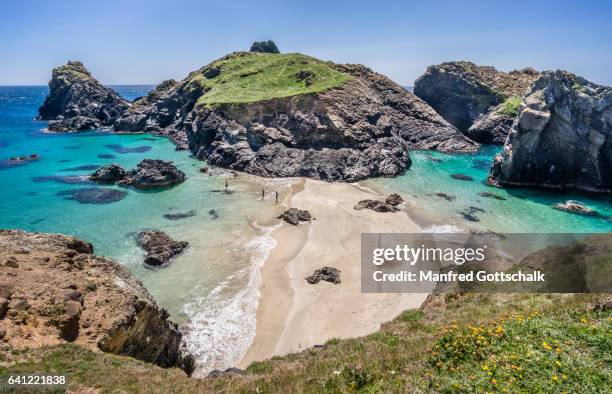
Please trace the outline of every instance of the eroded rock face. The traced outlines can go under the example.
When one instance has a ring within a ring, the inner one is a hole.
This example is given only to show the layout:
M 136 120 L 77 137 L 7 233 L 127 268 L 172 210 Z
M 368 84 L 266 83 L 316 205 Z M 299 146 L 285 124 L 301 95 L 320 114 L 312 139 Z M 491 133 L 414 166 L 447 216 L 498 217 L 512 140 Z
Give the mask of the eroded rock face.
M 198 158 L 207 160 L 209 164 L 247 172 L 266 177 L 287 177 L 300 176 L 326 180 L 354 181 L 375 176 L 391 176 L 402 174 L 410 165 L 408 149 L 431 149 L 450 152 L 471 152 L 477 150 L 477 144 L 465 137 L 436 113 L 429 105 L 387 78 L 359 65 L 332 65 L 339 71 L 351 76 L 349 81 L 340 86 L 323 92 L 274 99 L 262 102 L 208 106 L 196 106 L 197 100 L 204 92 L 204 87 L 188 83 L 198 72 L 204 78 L 216 78 L 215 74 L 209 74 L 212 65 L 200 69 L 162 95 L 157 101 L 143 105 L 133 105 L 115 125 L 116 131 L 127 130 L 155 132 L 169 136 L 180 144 L 188 143 L 189 148 Z M 228 56 L 244 56 L 244 52 Z
M 159 307 L 141 284 L 122 266 L 111 260 L 93 255 L 92 245 L 79 239 L 56 234 L 31 233 L 11 230 L 0 230 L 0 263 L 9 260 L 16 264 L 0 264 L 0 313 L 0 331 L 4 332 L 4 346 L 16 349 L 53 345 L 70 342 L 93 349 L 129 356 L 165 367 L 179 367 L 190 373 L 193 369 L 193 358 L 187 354 L 181 344 L 181 334 L 176 325 L 168 320 L 168 313 Z
M 54 68 L 52 74 L 52 78 L 49 83 L 49 93 L 44 103 L 39 109 L 39 120 L 49 120 L 49 131 L 92 130 L 103 126 L 109 126 L 129 107 L 129 103 L 113 90 L 104 86 L 94 78 L 81 62 L 71 61 L 65 65 Z
M 470 62 L 459 61 L 444 63 L 428 67 L 426 73 L 415 81 L 414 93 L 429 104 L 449 122 L 471 138 L 478 142 L 502 144 L 509 130 L 507 119 L 497 116 L 478 121 L 481 116 L 496 112 L 495 107 L 512 97 L 520 97 L 529 87 L 540 74 L 535 70 L 530 68 L 513 71 L 506 73 L 489 66 L 479 66 Z
M 143 231 L 138 234 L 138 244 L 146 251 L 147 255 L 144 261 L 147 264 L 153 266 L 159 266 L 169 262 L 172 258 L 181 253 L 184 249 L 188 247 L 189 243 L 185 241 L 175 241 L 162 231 Z
M 503 153 L 495 158 L 489 177 L 489 183 L 502 186 L 532 186 L 556 189 L 578 189 L 591 192 L 608 193 L 612 192 L 612 88 L 597 85 L 573 74 L 563 71 L 545 72 L 534 84 L 525 97 L 518 118 L 513 127 L 503 148 Z

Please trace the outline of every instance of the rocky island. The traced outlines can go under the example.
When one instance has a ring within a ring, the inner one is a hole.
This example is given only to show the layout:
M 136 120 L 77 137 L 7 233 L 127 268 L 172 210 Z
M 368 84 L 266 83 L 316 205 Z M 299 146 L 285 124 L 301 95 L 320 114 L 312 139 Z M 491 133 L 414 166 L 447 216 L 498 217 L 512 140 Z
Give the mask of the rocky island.
M 612 193 L 612 88 L 598 85 L 565 71 L 544 72 L 525 95 L 518 117 L 503 148 L 502 154 L 495 157 L 490 173 L 489 182 L 500 186 L 534 186 L 560 190 L 574 189 L 598 193 Z
M 521 96 L 539 75 L 539 72 L 531 68 L 512 71 L 508 73 L 500 71 L 490 66 L 479 66 L 471 62 L 461 61 L 454 61 L 428 67 L 427 72 L 415 81 L 414 93 L 430 105 L 449 122 L 474 141 L 499 145 L 503 144 L 517 114 Z
M 112 124 L 116 132 L 147 132 L 169 136 L 181 149 L 188 147 L 198 158 L 207 160 L 210 164 L 267 177 L 301 176 L 332 181 L 354 181 L 376 176 L 391 176 L 402 174 L 410 165 L 408 149 L 430 149 L 448 152 L 473 152 L 479 147 L 437 114 L 428 104 L 382 75 L 360 65 L 341 65 L 322 61 L 299 53 L 281 54 L 276 46 L 266 42 L 254 44 L 251 52 L 232 53 L 190 74 L 180 82 L 166 81 L 159 85 L 148 95 L 135 101 L 130 107 L 122 101 L 110 109 L 109 105 L 94 105 L 101 97 L 97 93 L 86 100 L 72 100 L 72 94 L 66 99 L 59 91 L 86 90 L 82 86 L 103 87 L 78 63 L 72 62 L 55 70 L 50 95 L 41 109 L 41 118 L 50 119 L 58 115 L 66 116 L 61 125 L 72 124 L 72 117 L 85 115 L 104 125 Z M 75 67 L 84 75 L 81 79 L 62 77 L 67 67 L 69 76 L 73 76 Z M 93 106 L 106 109 L 107 116 L 84 111 Z M 51 102 L 62 110 L 48 111 Z M 105 97 L 104 104 L 113 101 Z M 59 84 L 63 89 L 53 88 Z
M 121 265 L 111 260 L 94 255 L 92 245 L 77 238 L 56 234 L 30 233 L 12 230 L 0 230 L 0 331 L 1 347 L 14 349 L 37 348 L 65 343 L 74 343 L 97 352 L 101 351 L 128 356 L 164 367 L 179 367 L 189 374 L 194 369 L 194 361 L 181 344 L 181 333 L 173 322 L 169 321 L 167 312 L 158 306 L 144 287 Z
M 129 103 L 113 90 L 104 86 L 94 78 L 81 62 L 75 61 L 70 61 L 65 65 L 53 68 L 52 77 L 49 83 L 49 93 L 44 103 L 39 109 L 39 120 L 49 120 L 48 130 L 53 131 L 91 130 L 106 126 L 111 126 L 115 120 L 129 107 Z

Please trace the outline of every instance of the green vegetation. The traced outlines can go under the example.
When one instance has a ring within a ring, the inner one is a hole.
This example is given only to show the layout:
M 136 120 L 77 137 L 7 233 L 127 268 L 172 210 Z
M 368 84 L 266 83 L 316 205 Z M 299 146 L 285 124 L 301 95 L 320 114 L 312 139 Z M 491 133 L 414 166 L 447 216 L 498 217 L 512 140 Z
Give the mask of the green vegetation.
M 610 296 L 590 294 L 565 295 L 493 294 L 457 294 L 431 298 L 423 309 L 406 311 L 372 335 L 360 338 L 328 341 L 324 348 L 316 348 L 251 364 L 244 375 L 229 375 L 201 380 L 188 378 L 178 369 L 163 369 L 128 358 L 91 352 L 74 345 L 68 345 L 10 354 L 0 365 L 0 374 L 8 372 L 61 372 L 69 375 L 70 389 L 97 388 L 103 392 L 162 392 L 166 393 L 215 392 L 254 392 L 273 393 L 290 391 L 311 393 L 433 392 L 455 393 L 466 392 L 606 392 L 612 383 L 612 311 L 594 307 Z
M 336 70 L 326 63 L 311 57 L 299 54 L 240 53 L 222 59 L 191 75 L 185 86 L 185 91 L 189 93 L 202 93 L 197 102 L 197 106 L 212 106 L 220 104 L 237 103 L 249 103 L 277 98 L 324 91 L 341 85 L 352 77 Z
M 499 110 L 500 113 L 513 117 L 517 116 L 519 112 L 519 109 L 522 103 L 521 97 L 516 96 L 512 96 L 504 101 L 501 106 Z

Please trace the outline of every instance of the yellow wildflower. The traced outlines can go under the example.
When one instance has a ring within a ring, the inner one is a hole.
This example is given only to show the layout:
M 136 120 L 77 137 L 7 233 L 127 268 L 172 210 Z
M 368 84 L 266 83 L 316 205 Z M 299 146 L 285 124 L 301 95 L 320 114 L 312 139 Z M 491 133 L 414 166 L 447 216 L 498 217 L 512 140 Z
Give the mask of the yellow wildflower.
M 558 377 L 555 375 L 554 375 L 550 378 L 555 382 L 559 381 L 558 380 Z
M 581 318 L 580 321 L 585 324 L 588 323 L 587 319 L 585 318 Z
M 547 350 L 551 350 L 552 348 L 545 340 L 542 344 L 543 347 Z
M 489 369 L 489 368 L 486 364 L 482 366 L 482 370 L 484 371 L 488 371 Z

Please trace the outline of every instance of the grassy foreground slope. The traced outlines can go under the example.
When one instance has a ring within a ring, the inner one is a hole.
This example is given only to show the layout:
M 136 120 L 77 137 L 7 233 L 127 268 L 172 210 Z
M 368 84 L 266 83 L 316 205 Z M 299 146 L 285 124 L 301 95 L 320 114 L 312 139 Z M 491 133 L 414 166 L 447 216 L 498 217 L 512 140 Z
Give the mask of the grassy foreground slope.
M 69 345 L 5 355 L 0 373 L 37 371 L 69 374 L 71 389 L 97 388 L 104 392 L 126 391 L 131 392 L 288 392 L 380 392 L 606 392 L 612 384 L 612 311 L 601 307 L 605 295 L 523 295 L 465 294 L 432 297 L 423 309 L 407 311 L 372 335 L 348 340 L 331 340 L 323 347 L 251 364 L 244 375 L 232 375 L 200 380 L 187 378 L 180 370 L 163 369 L 128 358 L 91 352 Z
M 197 106 L 209 106 L 217 104 L 238 103 L 248 103 L 303 94 L 321 92 L 341 85 L 352 77 L 333 68 L 327 63 L 311 57 L 297 53 L 283 54 L 257 53 L 235 53 L 214 62 L 198 72 L 192 74 L 187 83 L 187 90 L 202 88 L 205 92 L 197 101 Z

